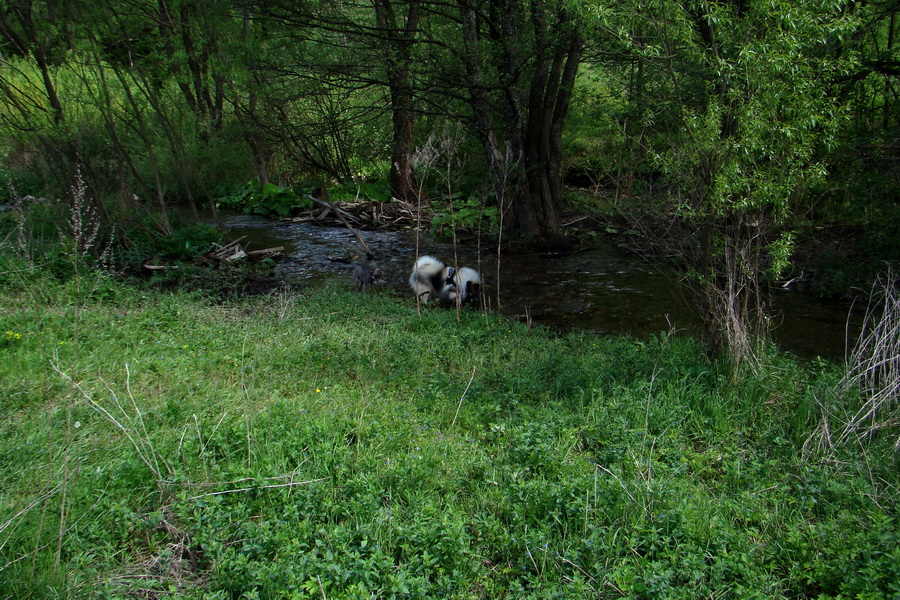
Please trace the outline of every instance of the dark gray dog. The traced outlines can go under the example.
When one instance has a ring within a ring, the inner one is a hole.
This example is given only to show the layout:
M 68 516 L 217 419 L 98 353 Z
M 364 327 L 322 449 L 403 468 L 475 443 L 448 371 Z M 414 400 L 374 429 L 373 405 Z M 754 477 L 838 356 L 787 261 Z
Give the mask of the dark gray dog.
M 371 269 L 363 265 L 356 265 L 353 271 L 353 274 L 356 285 L 358 291 L 366 292 L 368 285 L 378 282 L 376 281 L 383 276 L 383 271 L 378 268 Z

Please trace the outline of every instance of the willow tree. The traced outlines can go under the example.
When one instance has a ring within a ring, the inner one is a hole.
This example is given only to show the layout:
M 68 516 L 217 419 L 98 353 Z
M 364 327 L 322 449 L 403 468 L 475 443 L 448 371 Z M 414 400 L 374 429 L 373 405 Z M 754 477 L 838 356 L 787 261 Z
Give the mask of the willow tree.
M 830 89 L 848 65 L 837 58 L 841 38 L 853 30 L 843 2 L 832 0 L 799 3 L 788 0 L 729 0 L 718 2 L 656 0 L 631 4 L 627 15 L 588 6 L 598 38 L 617 45 L 631 70 L 640 69 L 640 80 L 655 84 L 628 88 L 628 102 L 641 105 L 632 112 L 641 115 L 653 163 L 663 176 L 665 185 L 659 195 L 642 203 L 661 227 L 654 228 L 656 244 L 682 260 L 713 351 L 724 349 L 734 364 L 752 364 L 768 322 L 761 277 L 767 272 L 774 275 L 786 266 L 793 246 L 792 223 L 806 209 L 805 192 L 826 173 L 819 153 L 831 144 L 844 115 Z
M 45 163 L 48 172 L 54 173 L 64 189 L 74 184 L 77 167 L 78 147 L 71 142 L 71 127 L 66 100 L 55 75 L 72 45 L 71 18 L 79 13 L 77 3 L 66 5 L 38 0 L 19 0 L 14 2 L 0 2 L 0 106 L 0 130 L 5 135 L 16 139 L 28 155 L 30 150 L 38 148 L 47 159 Z
M 561 137 L 584 47 L 579 20 L 567 2 L 552 0 L 460 0 L 454 4 L 434 3 L 428 7 L 451 24 L 432 43 L 443 52 L 449 50 L 455 60 L 431 59 L 438 71 L 428 78 L 433 90 L 461 103 L 465 108 L 461 116 L 469 125 L 481 144 L 496 201 L 505 212 L 507 225 L 512 229 L 538 238 L 557 231 L 563 206 Z
M 302 89 L 306 95 L 319 94 L 322 101 L 306 109 L 313 114 L 323 105 L 335 100 L 323 120 L 335 124 L 327 131 L 316 132 L 314 127 L 306 127 L 308 134 L 300 133 L 306 146 L 316 146 L 315 137 L 333 138 L 332 150 L 334 154 L 349 153 L 347 130 L 375 130 L 384 115 L 390 116 L 391 128 L 389 178 L 393 197 L 408 201 L 418 199 L 420 192 L 412 164 L 415 142 L 414 137 L 421 93 L 414 80 L 415 64 L 421 62 L 416 55 L 422 15 L 419 0 L 388 0 L 332 2 L 322 0 L 300 3 L 289 0 L 249 1 L 261 25 L 271 30 L 274 24 L 279 28 L 280 39 L 274 44 L 278 51 L 264 68 L 267 76 L 272 80 L 284 82 L 287 89 L 297 97 Z M 336 177 L 344 178 L 352 176 L 348 158 L 337 170 L 313 156 L 305 156 L 309 165 Z

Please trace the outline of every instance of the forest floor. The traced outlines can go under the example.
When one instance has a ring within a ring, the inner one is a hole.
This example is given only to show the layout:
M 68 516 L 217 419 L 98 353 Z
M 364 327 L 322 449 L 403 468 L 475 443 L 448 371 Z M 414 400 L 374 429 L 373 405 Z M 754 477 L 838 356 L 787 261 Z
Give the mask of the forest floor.
M 773 352 L 755 372 L 737 374 L 710 362 L 697 342 L 660 335 L 645 340 L 553 331 L 473 310 L 420 307 L 385 293 L 360 294 L 339 285 L 226 298 L 201 287 L 163 290 L 83 268 L 76 256 L 28 263 L 9 245 L 0 248 L 0 410 L 0 598 L 100 597 L 495 598 L 701 597 L 782 598 L 893 597 L 900 577 L 899 482 L 888 429 L 873 439 L 828 447 L 856 398 L 839 392 L 840 366 L 825 362 L 802 363 Z
M 64 281 L 3 259 L 1 295 L 5 333 L 0 336 L 0 396 L 5 417 L 0 426 L 0 597 L 252 597 L 567 598 L 618 597 L 690 598 L 725 595 L 753 598 L 891 597 L 900 578 L 896 481 L 887 440 L 822 452 L 822 404 L 847 402 L 832 391 L 840 374 L 835 364 L 801 364 L 774 354 L 758 373 L 732 378 L 691 340 L 660 338 L 645 340 L 552 332 L 479 312 L 416 307 L 386 294 L 360 294 L 335 285 L 222 302 L 203 294 L 154 291 L 88 275 Z

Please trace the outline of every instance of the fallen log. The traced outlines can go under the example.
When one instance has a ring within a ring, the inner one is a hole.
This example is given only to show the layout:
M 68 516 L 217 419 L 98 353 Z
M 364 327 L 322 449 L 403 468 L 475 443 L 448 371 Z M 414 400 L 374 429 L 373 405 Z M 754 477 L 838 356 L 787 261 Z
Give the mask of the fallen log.
M 320 199 L 306 193 L 305 197 L 325 207 L 325 209 L 320 216 L 324 217 L 330 211 L 328 210 L 334 211 L 337 216 L 343 222 L 347 217 L 357 223 L 359 222 L 356 216 L 338 207 L 332 202 Z
M 248 251 L 244 254 L 250 259 L 254 259 L 272 257 L 280 255 L 284 249 L 283 245 L 269 248 L 260 250 Z
M 242 259 L 247 257 L 246 252 L 240 247 L 231 255 L 220 259 L 226 261 L 231 262 Z

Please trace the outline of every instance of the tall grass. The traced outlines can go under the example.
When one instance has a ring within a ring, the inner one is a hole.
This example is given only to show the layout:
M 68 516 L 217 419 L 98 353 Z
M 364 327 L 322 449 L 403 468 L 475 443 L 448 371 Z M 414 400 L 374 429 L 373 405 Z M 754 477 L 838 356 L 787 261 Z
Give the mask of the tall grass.
M 800 446 L 812 430 L 817 391 L 836 384 L 842 374 L 835 364 L 803 365 L 775 355 L 754 377 L 735 381 L 707 363 L 700 345 L 664 334 L 648 340 L 556 333 L 490 316 L 414 305 L 412 299 L 354 292 L 350 279 L 326 287 L 223 303 L 196 293 L 161 293 L 84 273 L 78 306 L 74 280 L 37 269 L 33 277 L 8 246 L 0 250 L 0 298 L 4 329 L 0 349 L 0 598 L 85 597 L 294 598 L 698 598 L 894 597 L 900 580 L 895 469 L 870 452 L 865 462 L 848 453 L 841 461 L 813 462 L 800 458 Z
M 862 405 L 846 425 L 839 441 L 858 436 L 868 437 L 884 429 L 895 430 L 900 423 L 900 335 L 900 282 L 891 268 L 874 283 L 865 322 L 865 327 L 850 357 L 847 372 L 843 382 L 845 388 L 857 388 L 862 398 Z M 894 449 L 900 449 L 900 437 L 898 437 Z
M 824 397 L 832 402 L 821 402 L 821 417 L 819 425 L 810 437 L 806 448 L 818 450 L 826 450 L 849 445 L 865 447 L 867 441 L 877 437 L 894 438 L 894 452 L 900 450 L 900 437 L 897 432 L 900 425 L 900 297 L 898 293 L 900 282 L 889 265 L 887 270 L 878 277 L 872 287 L 862 330 L 856 343 L 847 356 L 845 373 L 838 385 Z

